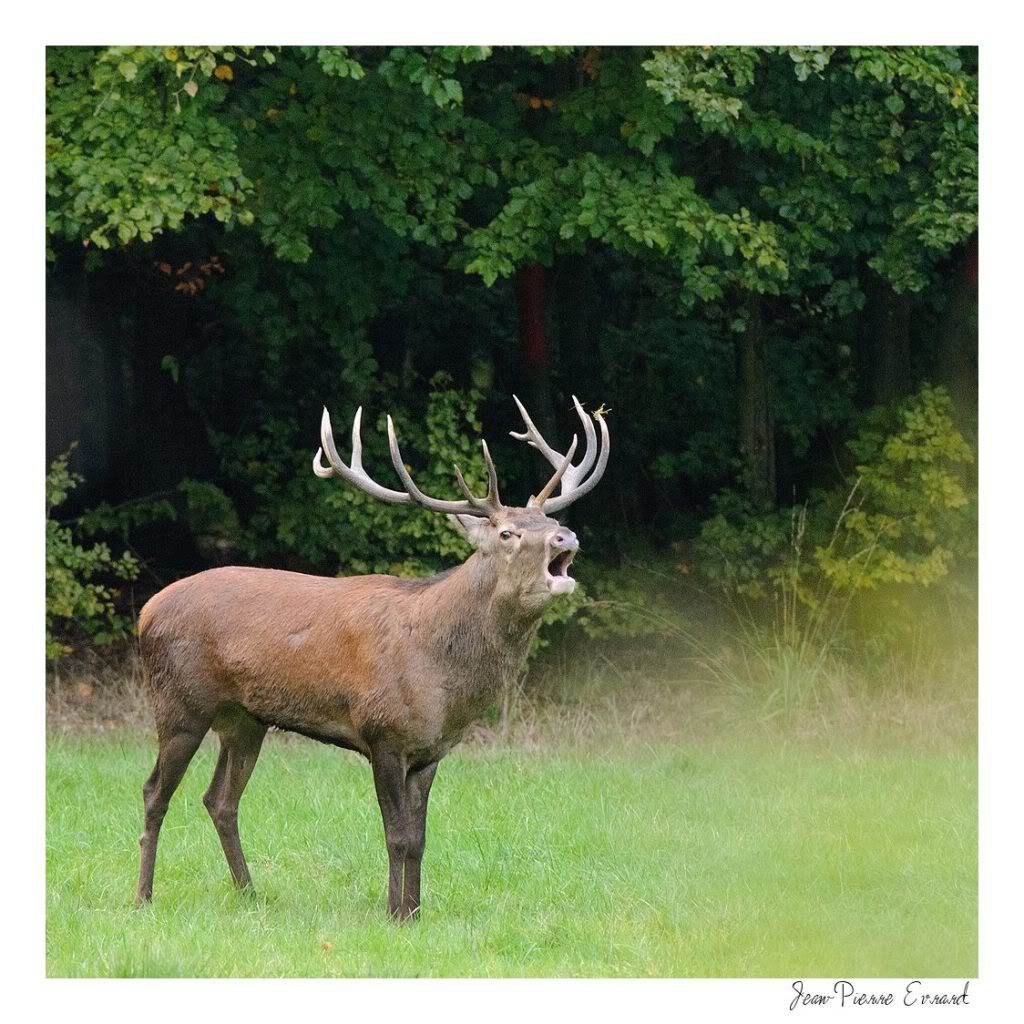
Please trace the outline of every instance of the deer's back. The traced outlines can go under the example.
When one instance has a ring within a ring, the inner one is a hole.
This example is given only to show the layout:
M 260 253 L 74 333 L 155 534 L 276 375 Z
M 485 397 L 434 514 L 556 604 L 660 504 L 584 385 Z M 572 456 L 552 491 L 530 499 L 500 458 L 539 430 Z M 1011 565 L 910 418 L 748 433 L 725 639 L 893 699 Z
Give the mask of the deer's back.
M 414 648 L 402 641 L 410 635 L 404 587 L 391 577 L 380 576 L 334 579 L 268 569 L 223 566 L 180 580 L 156 594 L 143 608 L 139 618 L 140 643 L 158 713 L 161 703 L 181 703 L 201 714 L 238 704 L 264 722 L 328 738 L 348 740 L 362 750 L 367 729 L 397 723 L 429 733 L 436 729 L 440 709 L 431 707 L 432 688 Z

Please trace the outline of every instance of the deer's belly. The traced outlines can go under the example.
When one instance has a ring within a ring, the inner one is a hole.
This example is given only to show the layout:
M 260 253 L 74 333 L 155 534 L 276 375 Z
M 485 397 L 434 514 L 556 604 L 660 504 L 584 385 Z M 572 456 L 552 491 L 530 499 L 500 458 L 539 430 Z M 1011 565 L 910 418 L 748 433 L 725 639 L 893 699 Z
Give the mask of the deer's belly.
M 248 687 L 241 702 L 247 711 L 266 725 L 302 734 L 312 738 L 350 748 L 368 755 L 369 749 L 353 714 L 353 709 L 349 699 L 328 689 L 298 691 L 294 689 L 280 690 L 264 687 Z

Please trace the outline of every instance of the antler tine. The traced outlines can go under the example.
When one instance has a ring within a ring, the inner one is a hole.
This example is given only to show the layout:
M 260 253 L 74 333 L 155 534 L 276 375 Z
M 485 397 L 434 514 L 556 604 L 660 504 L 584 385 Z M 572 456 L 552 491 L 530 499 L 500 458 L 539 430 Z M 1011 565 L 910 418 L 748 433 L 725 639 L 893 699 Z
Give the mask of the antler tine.
M 398 444 L 396 433 L 392 419 L 388 416 L 387 421 L 389 444 L 393 465 L 412 500 L 432 511 L 453 514 L 466 514 L 484 518 L 491 516 L 501 507 L 491 501 L 492 490 L 489 486 L 488 497 L 483 499 L 473 497 L 459 469 L 455 467 L 457 482 L 469 500 L 463 501 L 452 501 L 433 498 L 423 493 L 416 485 L 405 466 Z M 496 499 L 496 476 L 488 454 L 489 477 L 493 475 L 493 493 Z
M 481 443 L 488 472 L 488 488 L 487 495 L 483 498 L 476 497 L 469 488 L 458 465 L 453 465 L 458 485 L 471 503 L 489 516 L 500 510 L 502 506 L 498 492 L 497 474 L 485 440 L 481 439 Z
M 533 422 L 521 401 L 513 393 L 513 399 L 519 410 L 527 430 L 523 432 L 510 431 L 510 436 L 518 440 L 525 441 L 540 451 L 548 461 L 557 467 L 561 460 L 561 456 L 548 445 Z
M 319 447 L 314 456 L 312 462 L 312 468 L 314 472 L 318 477 L 326 479 L 333 477 L 335 475 L 334 471 L 330 466 L 324 467 L 321 462 L 321 458 L 323 454 L 323 448 Z
M 356 471 L 362 471 L 362 446 L 360 429 L 361 423 L 362 408 L 360 405 L 357 410 L 353 420 L 352 435 L 352 446 L 351 467 Z
M 586 479 L 571 487 L 567 485 L 564 476 L 562 483 L 562 493 L 556 497 L 548 499 L 545 504 L 545 512 L 550 513 L 558 512 L 589 492 L 601 479 L 606 469 L 610 452 L 610 439 L 607 425 L 603 416 L 597 416 L 601 434 L 601 449 L 594 469 Z M 585 457 L 581 466 L 587 462 Z M 574 471 L 580 467 L 573 467 Z
M 594 463 L 598 453 L 596 435 L 591 418 L 587 415 L 578 399 L 573 395 L 574 406 L 583 426 L 587 446 L 581 463 L 575 466 L 571 465 L 567 467 L 562 478 L 562 491 L 566 492 L 575 489 Z M 537 448 L 556 470 L 560 467 L 563 456 L 549 445 L 540 433 L 517 396 L 513 396 L 528 429 L 524 432 L 510 432 L 510 436 L 518 440 L 525 440 L 533 447 Z
M 541 491 L 529 500 L 528 507 L 542 508 L 545 502 L 549 499 L 555 488 L 559 484 L 570 465 L 578 443 L 578 437 L 574 435 L 572 443 L 568 451 L 553 475 Z
M 572 400 L 583 426 L 587 444 L 586 450 L 583 459 L 577 468 L 573 466 L 577 479 L 581 478 L 590 470 L 598 454 L 596 434 L 592 418 L 587 415 L 577 397 L 573 395 Z
M 364 470 L 362 464 L 362 446 L 360 432 L 362 407 L 358 408 L 353 421 L 352 440 L 352 457 L 350 465 L 346 465 L 341 459 L 335 445 L 329 413 L 325 406 L 321 424 L 321 435 L 322 447 L 317 450 L 312 463 L 314 473 L 319 477 L 326 478 L 338 475 L 361 490 L 382 501 L 395 504 L 410 504 L 413 498 L 407 493 L 390 489 L 377 484 Z M 324 452 L 329 462 L 329 467 L 324 467 L 320 460 Z
M 461 491 L 465 494 L 468 501 L 474 504 L 482 500 L 474 496 L 465 479 L 458 464 L 453 464 L 453 469 L 456 477 L 456 481 Z
M 495 508 L 500 508 L 502 504 L 499 496 L 497 474 L 495 466 L 489 452 L 488 446 L 485 439 L 481 439 L 481 444 L 488 474 L 488 490 L 486 500 L 492 504 Z
M 523 432 L 510 432 L 510 436 L 518 440 L 524 440 L 539 450 L 556 469 L 554 483 L 549 482 L 544 490 L 549 496 L 555 484 L 561 481 L 561 492 L 557 498 L 544 497 L 545 511 L 554 512 L 566 507 L 593 488 L 602 476 L 607 464 L 610 443 L 606 424 L 601 416 L 596 417 L 600 422 L 601 436 L 600 450 L 592 419 L 585 412 L 578 399 L 574 394 L 573 403 L 584 429 L 588 446 L 579 465 L 571 465 L 571 453 L 575 446 L 576 437 L 567 459 L 548 445 L 517 396 L 513 396 L 527 429 Z M 531 505 L 540 506 L 541 501 L 531 498 Z M 593 466 L 593 472 L 587 477 Z

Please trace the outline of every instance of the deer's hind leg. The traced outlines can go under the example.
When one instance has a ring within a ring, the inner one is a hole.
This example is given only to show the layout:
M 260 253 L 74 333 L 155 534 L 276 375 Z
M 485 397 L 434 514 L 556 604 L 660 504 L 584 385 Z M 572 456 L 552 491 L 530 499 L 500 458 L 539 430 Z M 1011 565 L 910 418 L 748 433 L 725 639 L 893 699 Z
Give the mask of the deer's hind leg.
M 147 903 L 152 897 L 154 871 L 159 833 L 171 799 L 201 741 L 209 728 L 209 721 L 192 721 L 168 723 L 158 728 L 159 748 L 156 764 L 143 787 L 144 813 L 144 830 L 140 839 L 141 859 L 139 880 L 136 895 L 136 904 Z
M 238 809 L 241 796 L 255 766 L 267 728 L 242 709 L 238 708 L 221 714 L 212 724 L 220 739 L 220 752 L 213 778 L 203 799 L 218 833 L 233 880 L 237 887 L 243 889 L 251 887 L 252 881 L 242 850 L 238 829 Z

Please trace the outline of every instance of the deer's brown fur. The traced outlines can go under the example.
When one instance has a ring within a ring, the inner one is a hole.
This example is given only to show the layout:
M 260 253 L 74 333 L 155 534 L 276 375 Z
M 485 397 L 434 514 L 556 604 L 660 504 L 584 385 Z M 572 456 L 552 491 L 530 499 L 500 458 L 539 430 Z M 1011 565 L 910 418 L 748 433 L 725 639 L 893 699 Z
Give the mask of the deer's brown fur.
M 521 670 L 543 609 L 557 595 L 573 588 L 566 570 L 577 547 L 576 537 L 537 507 L 509 508 L 499 505 L 493 470 L 489 499 L 472 499 L 458 519 L 477 549 L 461 566 L 424 581 L 379 575 L 334 579 L 268 569 L 228 567 L 209 570 L 169 585 L 146 604 L 139 617 L 140 643 L 155 715 L 160 748 L 156 765 L 143 790 L 146 816 L 137 900 L 151 899 L 157 840 L 168 802 L 203 736 L 212 728 L 221 738 L 221 754 L 204 801 L 212 816 L 236 885 L 252 883 L 237 834 L 237 806 L 269 727 L 283 728 L 360 752 L 371 761 L 389 854 L 389 911 L 402 918 L 419 910 L 419 868 L 425 837 L 426 804 L 437 763 Z M 561 458 L 556 483 L 570 460 Z

